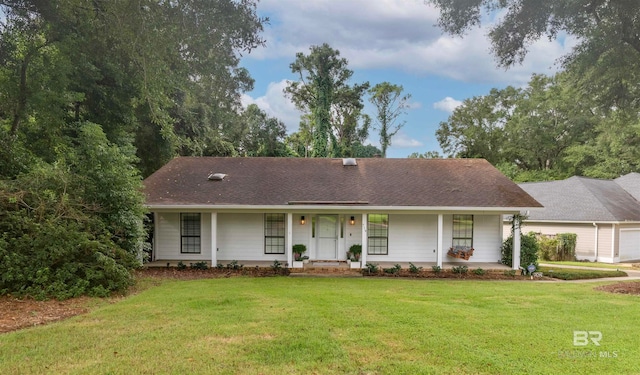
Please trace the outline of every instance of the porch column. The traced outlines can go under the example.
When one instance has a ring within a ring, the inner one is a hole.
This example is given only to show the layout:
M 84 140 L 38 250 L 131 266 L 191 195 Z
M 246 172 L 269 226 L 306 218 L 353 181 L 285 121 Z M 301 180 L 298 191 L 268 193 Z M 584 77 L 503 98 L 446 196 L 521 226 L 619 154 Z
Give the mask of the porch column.
M 436 260 L 436 264 L 438 267 L 442 267 L 443 263 L 443 214 L 438 214 L 437 229 L 437 239 Z
M 292 241 L 292 221 L 293 223 L 292 216 L 293 218 L 292 213 L 287 213 L 286 234 L 286 241 L 285 246 L 287 258 L 288 267 L 292 268 L 293 264 Z
M 211 265 L 212 267 L 216 267 L 217 263 L 217 212 L 211 212 Z
M 362 228 L 362 241 L 361 264 L 361 268 L 364 268 L 364 266 L 367 262 L 368 242 L 368 233 L 367 235 L 368 223 L 367 214 L 362 213 L 362 219 L 361 217 Z
M 518 216 L 514 216 L 513 223 L 514 228 L 513 233 L 513 238 L 512 269 L 517 271 L 520 267 L 521 249 L 521 239 L 520 220 Z

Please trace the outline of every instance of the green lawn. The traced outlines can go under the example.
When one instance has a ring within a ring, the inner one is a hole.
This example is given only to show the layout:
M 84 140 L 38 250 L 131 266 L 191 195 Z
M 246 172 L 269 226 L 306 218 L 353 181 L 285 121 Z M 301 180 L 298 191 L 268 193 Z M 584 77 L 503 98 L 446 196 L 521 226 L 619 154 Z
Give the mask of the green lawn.
M 640 348 L 637 344 L 637 315 L 640 299 L 636 296 L 608 294 L 592 290 L 595 284 L 535 282 L 386 279 L 296 278 L 274 277 L 270 278 L 238 278 L 185 281 L 168 281 L 115 303 L 98 305 L 91 313 L 58 323 L 0 335 L 0 374 L 78 373 L 83 374 L 245 374 L 328 373 L 341 374 L 500 373 L 576 374 L 581 373 L 616 374 L 640 372 Z M 601 346 L 573 346 L 574 330 L 602 332 Z

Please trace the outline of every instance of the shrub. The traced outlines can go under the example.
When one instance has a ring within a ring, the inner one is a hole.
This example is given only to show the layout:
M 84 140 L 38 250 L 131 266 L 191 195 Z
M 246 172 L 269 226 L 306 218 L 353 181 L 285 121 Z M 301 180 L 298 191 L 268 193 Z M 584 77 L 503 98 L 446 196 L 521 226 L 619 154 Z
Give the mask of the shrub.
M 183 270 L 187 268 L 187 265 L 185 264 L 181 261 L 180 260 L 177 264 L 177 268 L 180 270 Z
M 232 270 L 238 270 L 243 268 L 244 266 L 243 264 L 239 264 L 237 260 L 232 260 L 231 262 L 227 264 L 226 268 Z
M 192 269 L 202 270 L 206 270 L 209 268 L 207 264 L 207 262 L 203 261 L 199 261 L 201 262 L 197 262 L 190 265 Z
M 558 245 L 558 241 L 556 237 L 553 237 L 544 235 L 540 235 L 538 238 L 539 249 L 538 254 L 540 259 L 550 261 L 554 261 L 557 250 Z
M 414 265 L 414 264 L 410 262 L 409 265 L 409 270 L 410 272 L 415 274 L 416 273 L 420 273 L 423 267 L 418 267 Z
M 454 274 L 458 274 L 462 275 L 467 274 L 468 270 L 468 267 L 463 265 L 464 266 L 456 266 L 452 267 L 452 271 Z
M 521 234 L 521 246 L 520 267 L 526 268 L 528 265 L 532 264 L 538 268 L 538 244 L 535 233 L 532 232 L 525 235 Z M 501 263 L 505 265 L 512 266 L 513 234 L 503 242 L 501 250 Z
M 389 274 L 393 274 L 395 275 L 399 274 L 401 269 L 401 265 L 400 264 L 396 264 L 392 267 L 383 269 L 384 272 Z
M 561 233 L 557 235 L 558 243 L 557 260 L 562 261 L 575 261 L 575 251 L 577 240 L 577 234 L 573 233 Z
M 432 269 L 435 274 L 439 274 L 442 270 L 441 266 L 435 265 L 431 267 L 433 268 Z
M 481 275 L 479 276 L 486 274 L 486 271 L 481 268 L 478 268 L 473 271 L 473 273 L 476 275 Z
M 372 263 L 365 263 L 366 271 L 368 274 L 374 274 L 378 272 L 379 268 L 380 267 L 376 264 Z

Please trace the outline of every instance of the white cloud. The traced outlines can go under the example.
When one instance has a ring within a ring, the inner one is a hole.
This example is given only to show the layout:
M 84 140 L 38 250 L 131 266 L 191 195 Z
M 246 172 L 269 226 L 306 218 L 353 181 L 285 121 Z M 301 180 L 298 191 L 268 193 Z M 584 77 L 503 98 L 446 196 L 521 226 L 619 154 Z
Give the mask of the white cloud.
M 419 147 L 423 146 L 423 143 L 417 140 L 412 138 L 405 133 L 400 130 L 391 140 L 391 147 L 398 148 L 410 148 Z
M 281 58 L 292 61 L 297 52 L 308 52 L 310 46 L 327 42 L 349 60 L 351 69 L 398 69 L 417 74 L 442 76 L 468 82 L 502 82 L 517 85 L 528 81 L 533 72 L 547 71 L 552 74 L 558 68 L 553 65 L 559 57 L 569 52 L 576 43 L 574 37 L 562 38 L 563 42 L 542 38 L 530 46 L 527 58 L 522 65 L 512 67 L 508 71 L 496 68 L 496 62 L 490 51 L 490 44 L 486 34 L 491 25 L 499 16 L 489 20 L 480 28 L 472 28 L 463 38 L 444 35 L 436 25 L 439 11 L 421 0 L 346 0 L 342 1 L 324 0 L 262 0 L 258 6 L 259 11 L 272 17 L 272 25 L 266 25 L 264 36 L 267 40 L 267 46 L 249 54 L 249 58 L 260 59 L 276 59 Z
M 255 99 L 244 93 L 241 98 L 242 105 L 246 108 L 250 104 L 255 104 L 269 115 L 283 121 L 287 128 L 288 133 L 296 132 L 299 126 L 301 113 L 289 99 L 284 95 L 283 91 L 287 84 L 287 80 L 280 80 L 282 81 L 269 83 L 265 95 Z
M 451 97 L 445 97 L 445 98 L 439 101 L 434 103 L 433 106 L 436 109 L 451 113 L 459 106 L 462 105 L 462 101 L 457 100 Z

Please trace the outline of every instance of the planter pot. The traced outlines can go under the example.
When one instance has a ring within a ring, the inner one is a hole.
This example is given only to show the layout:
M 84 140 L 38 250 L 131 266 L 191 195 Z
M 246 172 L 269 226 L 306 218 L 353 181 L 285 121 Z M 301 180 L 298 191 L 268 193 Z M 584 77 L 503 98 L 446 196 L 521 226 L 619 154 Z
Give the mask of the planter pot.
M 309 259 L 305 259 L 301 262 L 303 262 L 303 264 L 308 264 L 309 263 Z
M 349 261 L 349 268 L 352 269 L 361 269 L 361 262 L 359 261 Z
M 292 268 L 302 268 L 304 267 L 303 263 L 304 265 L 303 261 L 293 261 Z

